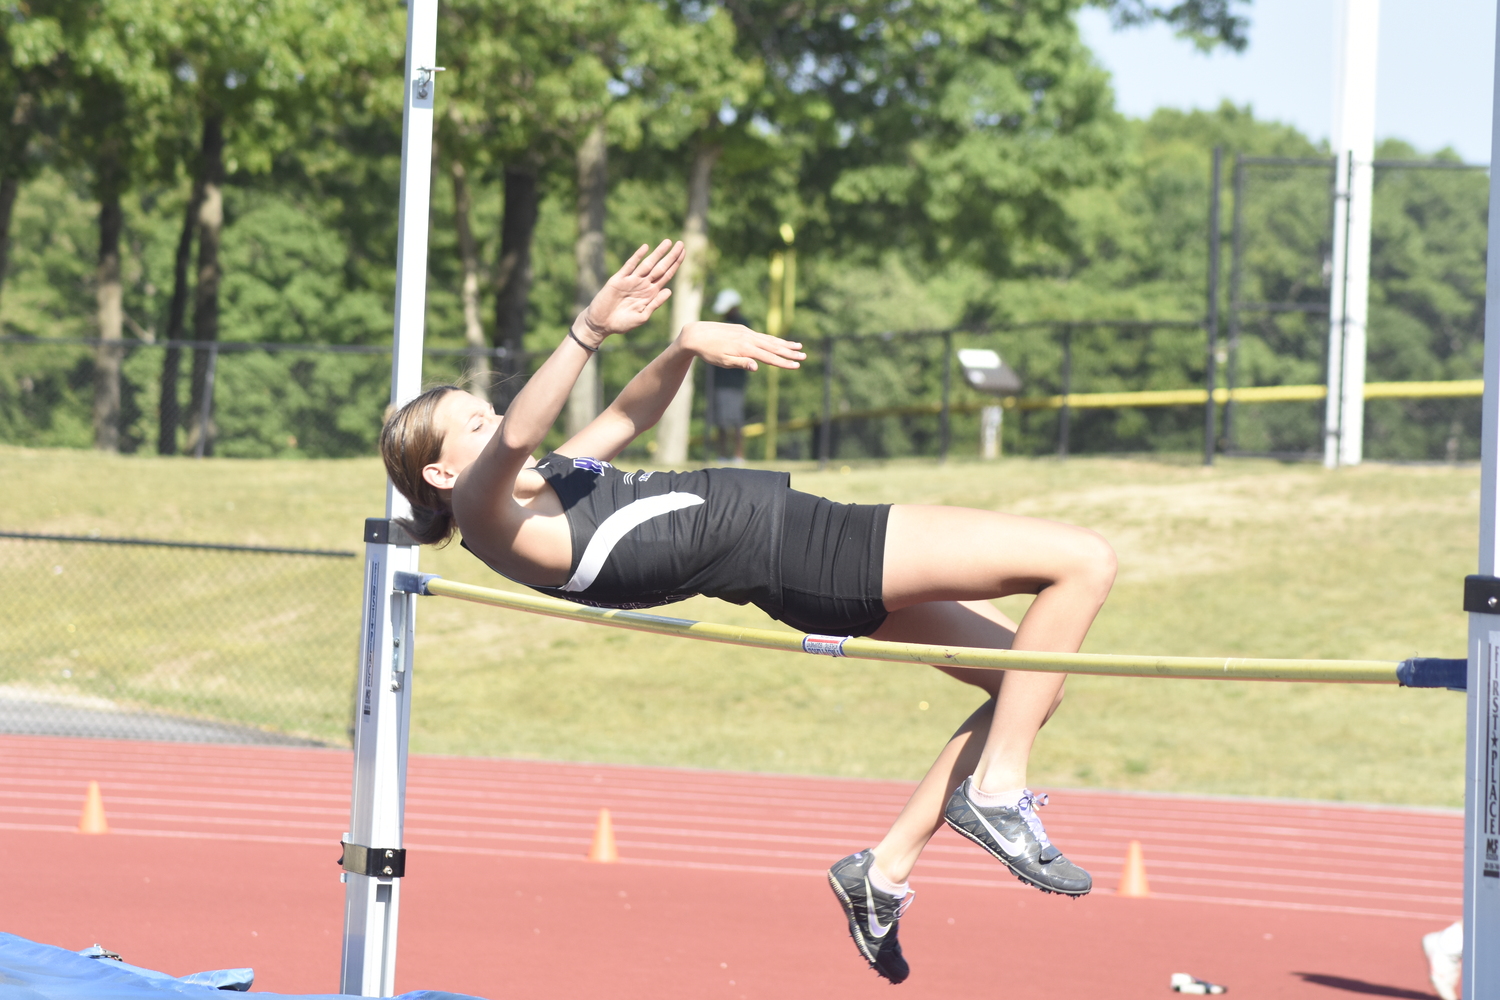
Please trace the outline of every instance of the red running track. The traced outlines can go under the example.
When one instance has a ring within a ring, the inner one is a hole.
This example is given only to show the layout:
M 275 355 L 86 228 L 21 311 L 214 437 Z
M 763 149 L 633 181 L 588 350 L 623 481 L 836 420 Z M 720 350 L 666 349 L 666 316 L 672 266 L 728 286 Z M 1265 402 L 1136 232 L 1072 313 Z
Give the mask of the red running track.
M 492 998 L 580 996 L 659 1000 L 682 998 L 859 997 L 890 989 L 858 959 L 822 873 L 831 860 L 873 843 L 912 787 L 905 783 L 524 761 L 418 756 L 411 760 L 407 813 L 408 877 L 404 882 L 397 989 L 445 989 Z M 1430 997 L 1418 939 L 1460 915 L 1461 819 L 1457 812 L 1061 790 L 1043 815 L 1056 842 L 1094 874 L 1098 890 L 1082 901 L 1044 895 L 1020 885 L 972 846 L 946 831 L 937 836 L 913 879 L 919 895 L 901 928 L 913 974 L 899 994 L 913 999 L 1002 993 L 1050 998 L 1165 997 L 1170 973 L 1186 971 L 1258 997 Z M 0 891 L 1 929 L 73 949 L 100 942 L 135 963 L 179 973 L 214 967 L 254 966 L 259 989 L 290 992 L 336 991 L 343 894 L 335 861 L 347 818 L 351 757 L 347 751 L 0 736 L 0 847 L 10 869 Z M 1129 839 L 1143 841 L 1152 899 L 1112 896 Z M 599 807 L 610 807 L 623 862 L 608 867 L 583 861 Z M 100 781 L 111 830 L 105 837 L 74 832 L 88 780 Z

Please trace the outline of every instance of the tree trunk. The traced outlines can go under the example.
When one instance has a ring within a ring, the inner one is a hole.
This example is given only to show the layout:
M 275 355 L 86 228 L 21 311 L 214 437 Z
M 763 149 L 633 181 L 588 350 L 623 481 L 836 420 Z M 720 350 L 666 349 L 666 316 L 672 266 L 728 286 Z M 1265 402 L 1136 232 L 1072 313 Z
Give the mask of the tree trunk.
M 14 204 L 19 190 L 20 182 L 19 177 L 7 175 L 0 179 L 0 289 L 2 289 L 8 268 L 8 256 L 10 244 L 9 229 Z
M 530 166 L 509 166 L 504 171 L 504 199 L 500 254 L 497 267 L 496 344 L 507 352 L 500 360 L 501 377 L 493 387 L 491 397 L 497 410 L 503 411 L 520 390 L 526 369 L 523 352 L 529 294 L 532 283 L 531 248 L 539 207 L 539 194 L 535 168 Z
M 461 295 L 464 319 L 465 339 L 469 349 L 466 374 L 475 385 L 487 393 L 490 387 L 490 373 L 489 350 L 480 318 L 479 261 L 477 245 L 471 225 L 471 196 L 463 163 L 455 156 L 450 168 L 454 193 L 455 221 L 458 236 L 463 276 Z
M 120 246 L 123 218 L 118 179 L 116 167 L 112 164 L 99 168 L 102 176 L 99 224 L 100 241 L 96 275 L 97 317 L 98 334 L 102 342 L 97 349 L 95 365 L 93 424 L 95 449 L 111 452 L 119 451 L 120 383 L 122 351 L 123 313 Z
M 687 212 L 683 235 L 685 254 L 673 284 L 671 328 L 674 340 L 686 325 L 699 319 L 701 314 L 708 247 L 708 217 L 712 170 L 722 151 L 720 145 L 704 143 L 695 148 L 689 180 Z M 658 424 L 656 462 L 665 465 L 680 465 L 687 460 L 691 421 L 693 390 L 693 373 L 691 369 Z
M 607 145 L 603 124 L 598 122 L 588 133 L 576 152 L 578 195 L 577 205 L 578 231 L 575 252 L 577 268 L 575 314 L 585 309 L 606 281 L 604 228 L 606 219 L 607 171 Z M 599 361 L 597 354 L 588 361 L 571 391 L 567 409 L 566 432 L 568 438 L 579 432 L 597 416 L 602 406 L 602 388 L 599 371 Z
M 192 340 L 211 343 L 218 339 L 218 295 L 221 273 L 219 254 L 223 223 L 223 117 L 214 113 L 205 120 L 202 149 L 202 196 L 198 214 L 199 253 L 195 290 Z M 188 448 L 198 455 L 207 456 L 213 453 L 214 429 L 210 349 L 201 347 L 194 350 L 190 399 Z
M 0 179 L 0 290 L 8 273 L 8 258 L 10 245 L 9 230 L 14 204 L 18 194 L 27 151 L 32 131 L 30 114 L 34 101 L 30 93 L 22 92 L 17 96 L 10 113 L 9 127 L 3 134 L 10 149 L 11 162 L 6 165 L 7 171 Z
M 189 289 L 192 245 L 204 194 L 204 179 L 201 165 L 195 177 L 185 210 L 175 258 L 173 291 L 169 306 L 164 339 L 169 342 L 165 350 L 160 381 L 158 432 L 158 454 L 173 455 L 177 453 L 177 433 L 182 424 L 179 396 L 179 381 L 181 362 L 181 349 L 171 343 L 183 339 Z

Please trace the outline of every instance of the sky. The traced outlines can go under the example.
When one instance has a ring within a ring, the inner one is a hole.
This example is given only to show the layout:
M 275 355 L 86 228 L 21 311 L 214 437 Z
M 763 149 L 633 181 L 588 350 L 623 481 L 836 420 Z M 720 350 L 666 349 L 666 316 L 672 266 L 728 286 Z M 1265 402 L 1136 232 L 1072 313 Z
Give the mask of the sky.
M 1254 0 L 1247 10 L 1251 21 L 1249 48 L 1241 54 L 1221 50 L 1206 56 L 1162 26 L 1113 30 L 1105 13 L 1089 8 L 1078 16 L 1084 40 L 1113 76 L 1118 108 L 1130 116 L 1145 117 L 1158 107 L 1214 108 L 1225 99 L 1252 106 L 1257 117 L 1290 123 L 1315 139 L 1327 139 L 1332 113 L 1335 0 Z M 1381 0 L 1377 90 L 1377 138 L 1403 138 L 1425 153 L 1451 146 L 1467 162 L 1487 163 L 1490 159 L 1496 0 Z

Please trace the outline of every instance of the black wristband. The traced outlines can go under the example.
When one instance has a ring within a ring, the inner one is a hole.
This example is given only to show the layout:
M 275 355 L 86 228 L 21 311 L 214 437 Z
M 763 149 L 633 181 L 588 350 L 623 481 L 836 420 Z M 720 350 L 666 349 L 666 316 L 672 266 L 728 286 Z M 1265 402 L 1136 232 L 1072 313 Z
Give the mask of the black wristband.
M 570 326 L 567 332 L 569 337 L 575 341 L 578 345 L 590 353 L 595 354 L 599 352 L 599 347 L 591 347 L 581 340 L 573 331 Z

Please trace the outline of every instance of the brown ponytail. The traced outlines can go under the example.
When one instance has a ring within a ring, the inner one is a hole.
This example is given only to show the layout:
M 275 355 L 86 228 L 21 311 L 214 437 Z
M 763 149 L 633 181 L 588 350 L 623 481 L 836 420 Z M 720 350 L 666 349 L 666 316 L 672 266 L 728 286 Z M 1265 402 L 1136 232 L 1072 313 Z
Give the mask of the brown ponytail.
M 440 460 L 444 437 L 432 418 L 438 402 L 451 391 L 460 391 L 456 385 L 441 385 L 426 391 L 388 416 L 380 436 L 380 451 L 389 477 L 397 489 L 412 504 L 412 517 L 399 521 L 409 534 L 423 544 L 442 544 L 450 539 L 455 529 L 454 519 L 448 502 L 441 492 L 423 478 L 422 471 L 428 465 Z

